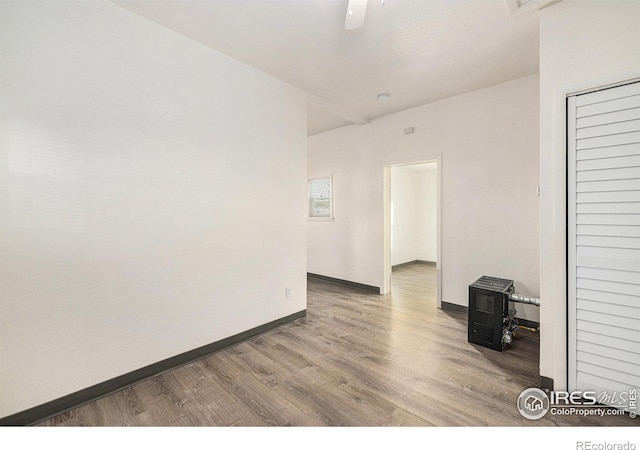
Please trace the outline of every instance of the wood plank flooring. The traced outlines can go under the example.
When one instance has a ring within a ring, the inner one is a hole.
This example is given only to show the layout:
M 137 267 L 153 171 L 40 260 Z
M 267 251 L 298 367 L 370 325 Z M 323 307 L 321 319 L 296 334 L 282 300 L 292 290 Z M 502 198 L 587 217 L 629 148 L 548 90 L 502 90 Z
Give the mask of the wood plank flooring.
M 467 343 L 466 314 L 441 311 L 435 305 L 435 267 L 415 263 L 393 271 L 392 294 L 381 296 L 315 279 L 309 280 L 307 317 L 65 413 L 42 422 L 41 426 L 477 426 L 638 425 L 628 417 L 606 417 L 548 416 L 535 422 L 524 419 L 517 411 L 515 401 L 523 389 L 536 386 L 538 378 L 539 337 L 527 331 L 504 353 Z

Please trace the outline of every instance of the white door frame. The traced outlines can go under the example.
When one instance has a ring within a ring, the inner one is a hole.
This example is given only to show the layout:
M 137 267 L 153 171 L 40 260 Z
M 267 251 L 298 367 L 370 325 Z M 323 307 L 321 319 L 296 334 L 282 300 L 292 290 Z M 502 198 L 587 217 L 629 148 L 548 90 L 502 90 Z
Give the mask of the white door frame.
M 436 154 L 423 157 L 406 160 L 401 160 L 391 161 L 384 165 L 384 193 L 383 197 L 384 207 L 384 271 L 383 290 L 382 294 L 385 295 L 390 292 L 391 280 L 391 257 L 390 253 L 391 241 L 391 213 L 390 208 L 391 198 L 390 194 L 391 190 L 391 179 L 390 175 L 392 167 L 411 165 L 433 162 L 436 162 L 437 182 L 437 245 L 436 268 L 436 289 L 437 307 L 441 309 L 442 299 L 442 194 L 442 154 Z
M 568 354 L 567 363 L 567 390 L 572 391 L 576 390 L 577 380 L 576 339 L 577 334 L 576 303 L 576 256 L 575 252 L 576 244 L 576 191 L 569 186 L 575 186 L 576 180 L 576 114 L 575 107 L 576 95 L 567 96 L 567 217 L 567 316 L 567 350 Z

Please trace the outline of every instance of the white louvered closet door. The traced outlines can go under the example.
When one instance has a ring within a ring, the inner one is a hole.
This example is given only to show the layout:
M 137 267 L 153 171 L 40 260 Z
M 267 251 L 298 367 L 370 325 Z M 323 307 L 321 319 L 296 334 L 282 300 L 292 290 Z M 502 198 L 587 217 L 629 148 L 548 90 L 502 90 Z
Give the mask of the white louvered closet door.
M 637 82 L 568 98 L 568 286 L 569 390 L 594 390 L 600 392 L 622 392 L 640 388 L 640 82 Z

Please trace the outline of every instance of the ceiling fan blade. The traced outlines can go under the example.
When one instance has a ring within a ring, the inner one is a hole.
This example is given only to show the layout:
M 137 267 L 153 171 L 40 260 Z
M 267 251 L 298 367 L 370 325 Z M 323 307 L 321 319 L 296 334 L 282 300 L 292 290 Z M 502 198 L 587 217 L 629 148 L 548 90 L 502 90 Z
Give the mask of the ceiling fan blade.
M 362 27 L 364 23 L 367 5 L 367 0 L 349 0 L 348 4 L 346 17 L 345 22 L 345 30 L 354 30 Z

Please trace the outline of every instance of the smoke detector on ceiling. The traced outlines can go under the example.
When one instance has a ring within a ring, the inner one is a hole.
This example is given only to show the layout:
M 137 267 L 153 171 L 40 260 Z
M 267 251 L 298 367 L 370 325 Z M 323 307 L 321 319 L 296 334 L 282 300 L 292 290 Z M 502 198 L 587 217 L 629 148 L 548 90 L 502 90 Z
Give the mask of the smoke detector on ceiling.
M 543 8 L 561 0 L 505 0 L 505 3 L 509 12 L 511 16 L 516 16 L 527 13 L 537 11 Z
M 390 95 L 389 93 L 381 93 L 377 95 L 378 102 L 385 103 L 389 101 L 391 96 Z

